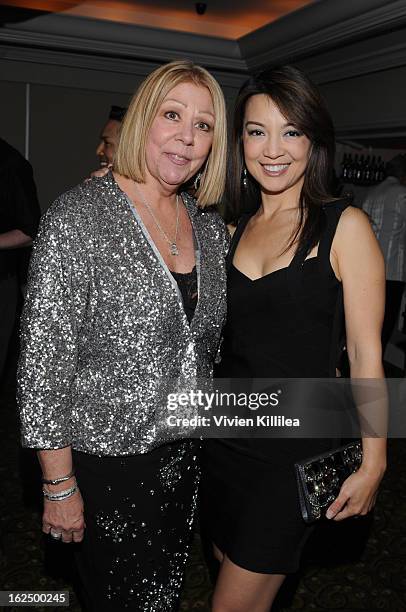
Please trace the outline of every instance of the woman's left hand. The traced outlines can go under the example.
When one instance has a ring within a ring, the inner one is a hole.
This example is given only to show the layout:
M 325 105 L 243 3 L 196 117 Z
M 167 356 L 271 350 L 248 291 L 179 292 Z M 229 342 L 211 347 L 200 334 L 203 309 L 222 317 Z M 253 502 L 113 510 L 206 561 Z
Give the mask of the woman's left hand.
M 364 516 L 374 507 L 379 485 L 383 477 L 384 470 L 374 470 L 365 468 L 361 465 L 358 471 L 352 474 L 344 481 L 339 494 L 335 500 L 329 507 L 326 513 L 326 518 L 338 521 L 355 516 Z

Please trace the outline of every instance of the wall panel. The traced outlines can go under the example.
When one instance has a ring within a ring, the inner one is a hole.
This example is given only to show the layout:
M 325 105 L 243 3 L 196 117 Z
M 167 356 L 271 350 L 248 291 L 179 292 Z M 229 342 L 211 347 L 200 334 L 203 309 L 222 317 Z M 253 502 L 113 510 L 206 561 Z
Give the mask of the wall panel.
M 372 73 L 321 85 L 321 89 L 327 101 L 338 131 L 344 131 L 352 129 L 376 129 L 399 125 L 406 126 L 406 65 L 396 68 Z
M 107 117 L 111 104 L 127 105 L 129 96 L 119 93 L 88 91 L 82 89 L 37 85 L 32 85 L 31 90 L 31 161 L 33 165 L 42 208 L 46 209 L 58 195 L 83 180 L 98 164 L 95 153 L 100 131 Z
M 21 152 L 24 156 L 25 152 L 25 109 L 26 105 L 25 98 L 25 83 L 20 83 L 5 81 L 0 81 L 0 136 Z

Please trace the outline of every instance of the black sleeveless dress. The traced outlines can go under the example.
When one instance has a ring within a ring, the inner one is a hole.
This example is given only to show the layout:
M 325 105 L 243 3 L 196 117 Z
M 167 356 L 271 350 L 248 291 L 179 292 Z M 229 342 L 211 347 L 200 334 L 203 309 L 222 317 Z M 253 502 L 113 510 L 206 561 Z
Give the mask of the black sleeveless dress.
M 233 254 L 251 216 L 243 216 L 234 235 L 229 256 L 228 295 L 228 317 L 225 329 L 221 360 L 216 375 L 222 378 L 320 378 L 334 376 L 338 352 L 337 320 L 342 288 L 330 264 L 330 250 L 340 215 L 348 204 L 341 201 L 324 205 L 325 223 L 316 257 L 306 259 L 306 250 L 296 253 L 290 265 L 252 281 L 232 264 Z M 294 468 L 294 462 L 331 449 L 336 442 L 329 439 L 226 439 L 205 441 L 203 453 L 203 479 L 201 493 L 203 523 L 207 536 L 236 564 L 251 571 L 263 573 L 292 573 L 298 569 L 301 551 L 312 530 L 301 518 Z

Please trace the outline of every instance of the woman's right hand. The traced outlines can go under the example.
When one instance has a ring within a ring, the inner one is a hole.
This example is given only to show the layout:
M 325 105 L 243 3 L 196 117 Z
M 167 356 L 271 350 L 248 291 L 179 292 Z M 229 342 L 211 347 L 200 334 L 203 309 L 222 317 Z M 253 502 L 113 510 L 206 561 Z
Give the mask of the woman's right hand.
M 50 534 L 51 530 L 53 534 L 61 534 L 61 539 L 64 543 L 79 542 L 83 540 L 85 527 L 83 503 L 82 497 L 79 490 L 70 497 L 65 500 L 59 501 L 51 501 L 44 499 L 43 524 L 42 530 L 46 534 Z

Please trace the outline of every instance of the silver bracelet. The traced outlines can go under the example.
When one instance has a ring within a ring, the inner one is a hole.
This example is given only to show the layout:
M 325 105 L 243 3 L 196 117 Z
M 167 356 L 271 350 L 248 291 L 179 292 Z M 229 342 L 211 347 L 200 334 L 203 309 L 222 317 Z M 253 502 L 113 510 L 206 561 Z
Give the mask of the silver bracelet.
M 77 490 L 78 492 L 78 486 L 75 482 L 75 485 L 74 485 L 68 489 L 63 490 L 55 493 L 52 493 L 43 489 L 43 494 L 45 498 L 49 501 L 61 501 L 66 499 L 72 496 Z
M 47 484 L 56 485 L 66 481 L 73 477 L 75 473 L 74 468 L 68 475 L 61 477 L 53 479 L 48 479 L 42 478 L 42 482 L 43 484 Z

